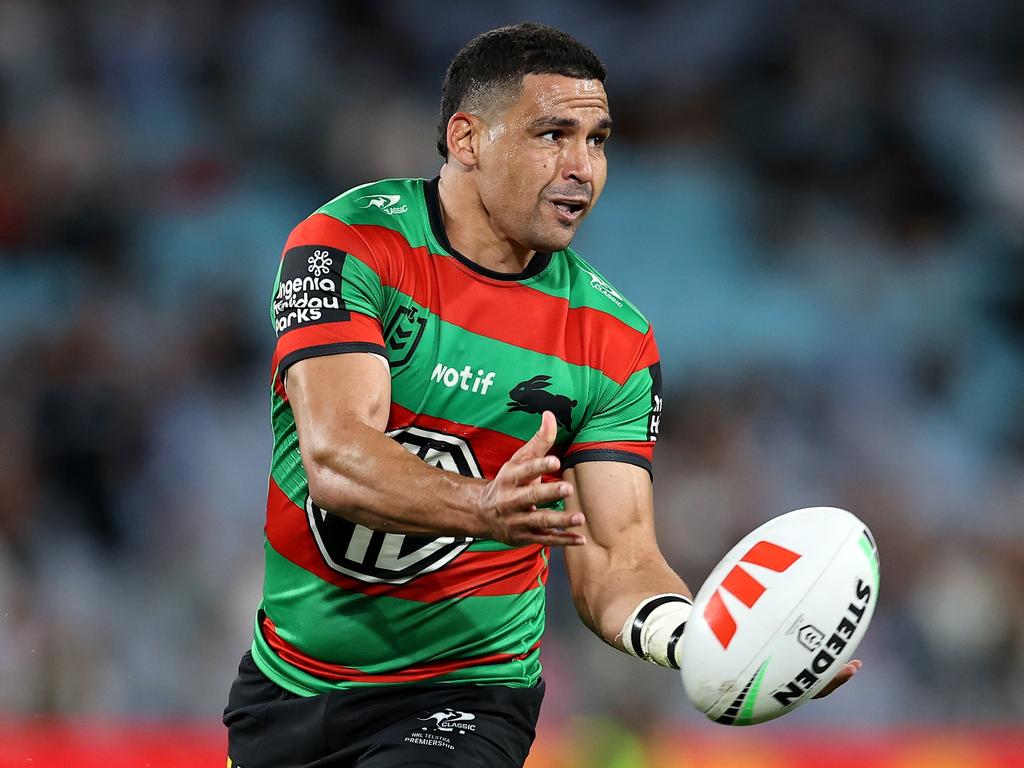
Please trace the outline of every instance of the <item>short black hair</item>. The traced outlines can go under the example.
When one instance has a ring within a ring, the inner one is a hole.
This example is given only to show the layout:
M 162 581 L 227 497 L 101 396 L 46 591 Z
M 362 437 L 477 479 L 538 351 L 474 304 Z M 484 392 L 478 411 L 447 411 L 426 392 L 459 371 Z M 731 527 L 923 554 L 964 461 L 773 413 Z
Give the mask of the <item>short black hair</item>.
M 500 91 L 519 90 L 523 77 L 529 74 L 554 74 L 583 79 L 594 79 L 604 82 L 607 72 L 605 66 L 594 52 L 571 36 L 557 29 L 534 22 L 525 22 L 488 31 L 473 38 L 459 51 L 449 66 L 443 82 L 437 145 L 439 153 L 447 160 L 447 125 L 452 115 L 465 105 L 468 99 L 485 95 L 493 97 Z

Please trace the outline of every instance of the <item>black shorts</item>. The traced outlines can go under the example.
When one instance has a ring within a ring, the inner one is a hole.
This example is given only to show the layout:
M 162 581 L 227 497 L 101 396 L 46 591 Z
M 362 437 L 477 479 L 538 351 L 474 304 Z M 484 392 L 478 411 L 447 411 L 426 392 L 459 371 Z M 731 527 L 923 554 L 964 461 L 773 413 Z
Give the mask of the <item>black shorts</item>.
M 278 768 L 306 766 L 320 768 L 411 768 L 434 766 L 497 768 L 522 766 L 532 745 L 545 685 L 526 689 L 501 686 L 403 684 L 332 692 L 311 697 L 298 696 L 276 685 L 259 670 L 248 652 L 240 663 L 238 675 L 231 687 L 223 721 L 228 728 L 228 754 L 232 768 Z

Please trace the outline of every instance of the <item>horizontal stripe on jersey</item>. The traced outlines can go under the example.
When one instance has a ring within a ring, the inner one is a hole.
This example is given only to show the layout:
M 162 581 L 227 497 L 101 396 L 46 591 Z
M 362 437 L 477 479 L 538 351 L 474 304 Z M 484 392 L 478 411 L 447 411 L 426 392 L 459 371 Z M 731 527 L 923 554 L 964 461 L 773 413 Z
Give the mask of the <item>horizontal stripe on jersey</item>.
M 368 352 L 387 356 L 381 333 L 379 321 L 356 312 L 351 312 L 349 321 L 310 326 L 285 333 L 280 339 L 274 351 L 273 366 L 276 374 L 282 378 L 288 367 L 302 359 L 351 352 Z
M 268 543 L 277 553 L 320 579 L 347 591 L 424 602 L 431 602 L 477 596 L 503 596 L 520 594 L 543 587 L 549 572 L 540 545 L 511 548 L 501 545 L 499 549 L 466 550 L 442 570 L 424 574 L 405 584 L 367 583 L 338 572 L 327 564 L 310 532 L 306 510 L 298 506 L 271 480 L 265 531 Z
M 427 603 L 392 596 L 349 591 L 319 579 L 309 578 L 308 572 L 280 555 L 268 543 L 265 547 L 267 572 L 281 585 L 264 591 L 263 608 L 285 640 L 324 661 L 355 667 L 372 674 L 395 673 L 405 665 L 443 659 L 474 658 L 494 652 L 518 654 L 530 649 L 539 639 L 544 623 L 544 589 L 535 588 L 520 594 L 440 599 Z M 312 615 L 294 599 L 301 594 L 307 601 L 321 600 L 321 607 Z M 356 639 L 361 636 L 371 642 L 344 644 L 337 642 L 345 638 Z M 415 631 L 423 624 L 436 630 L 426 634 Z
M 505 596 L 454 598 L 426 604 L 390 596 L 353 593 L 314 577 L 276 552 L 268 542 L 266 549 L 267 572 L 262 609 L 274 624 L 279 648 L 289 649 L 287 657 L 276 654 L 267 637 L 258 631 L 255 644 L 262 652 L 261 669 L 272 668 L 292 686 L 276 679 L 283 687 L 301 694 L 376 682 L 399 682 L 410 669 L 413 676 L 403 681 L 419 680 L 430 670 L 446 679 L 461 680 L 500 675 L 505 685 L 532 685 L 540 675 L 539 657 L 529 652 L 538 645 L 544 626 L 544 592 L 542 588 Z M 336 669 L 336 675 L 313 685 L 298 672 L 310 674 L 317 668 L 311 658 Z M 483 668 L 493 659 L 501 670 Z
M 318 677 L 283 659 L 271 647 L 263 636 L 257 623 L 251 650 L 254 661 L 263 673 L 273 682 L 286 690 L 301 696 L 313 696 L 331 691 L 396 683 L 362 682 L 349 682 L 341 683 Z M 537 685 L 541 675 L 540 648 L 531 652 L 524 658 L 513 657 L 508 660 L 470 666 L 425 681 L 433 685 L 452 684 L 497 685 L 515 688 L 529 688 Z
M 475 658 L 455 659 L 409 665 L 396 674 L 371 674 L 352 667 L 321 661 L 305 654 L 279 636 L 273 624 L 265 615 L 260 627 L 267 643 L 281 659 L 318 678 L 337 682 L 373 684 L 388 683 L 407 683 L 429 681 L 472 667 L 507 663 L 514 661 L 523 662 L 533 654 L 540 646 L 539 642 L 527 651 L 519 654 L 496 653 Z
M 409 248 L 399 233 L 380 227 L 363 226 L 357 230 L 326 214 L 316 214 L 302 224 L 301 238 L 295 235 L 289 242 L 324 243 L 354 249 L 347 252 L 346 269 L 355 272 L 365 268 L 373 277 L 363 275 L 360 281 L 402 293 L 418 305 L 451 324 L 508 344 L 559 358 L 573 364 L 594 367 L 621 384 L 635 368 L 630 367 L 647 329 L 637 330 L 611 314 L 587 306 L 571 307 L 567 297 L 554 296 L 535 289 L 532 285 L 491 280 L 471 271 L 453 258 L 433 254 L 425 248 Z M 516 308 L 515 322 L 489 311 L 496 298 L 478 290 L 481 281 L 500 291 L 500 300 Z M 459 296 L 459 301 L 440 305 L 433 290 L 438 285 Z M 387 255 L 387 260 L 369 255 L 368 248 Z M 607 337 L 617 339 L 617 344 L 594 344 Z M 640 363 L 644 367 L 656 361 L 656 356 Z M 366 307 L 353 306 L 346 301 L 354 311 L 366 311 Z M 550 334 L 551 325 L 560 329 L 558 334 Z

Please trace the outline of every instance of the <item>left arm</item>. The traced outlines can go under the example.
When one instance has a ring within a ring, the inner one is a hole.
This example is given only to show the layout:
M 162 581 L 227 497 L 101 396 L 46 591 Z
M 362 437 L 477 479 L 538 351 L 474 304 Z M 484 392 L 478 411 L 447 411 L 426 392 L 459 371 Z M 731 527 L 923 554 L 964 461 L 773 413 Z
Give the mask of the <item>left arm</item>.
M 575 486 L 577 492 L 566 500 L 566 512 L 585 511 L 585 521 L 581 528 L 587 543 L 564 553 L 572 593 L 577 612 L 585 624 L 608 644 L 627 652 L 622 635 L 625 622 L 643 601 L 655 595 L 667 593 L 691 598 L 691 592 L 681 578 L 668 566 L 657 545 L 654 527 L 652 486 L 649 474 L 641 467 L 613 461 L 584 462 L 564 472 L 564 478 Z
M 575 486 L 576 492 L 565 500 L 566 512 L 585 512 L 580 532 L 586 537 L 586 545 L 564 549 L 570 586 L 577 612 L 585 624 L 606 642 L 621 651 L 638 655 L 625 646 L 632 638 L 622 636 L 631 629 L 626 626 L 627 619 L 634 618 L 638 608 L 655 595 L 672 594 L 692 598 L 691 592 L 683 581 L 667 564 L 658 547 L 654 530 L 652 485 L 647 470 L 626 463 L 594 461 L 582 463 L 564 472 L 564 478 Z M 678 652 L 673 637 L 678 640 L 676 629 L 688 616 L 688 605 L 679 601 L 666 603 L 645 622 L 645 657 L 664 666 L 678 666 Z M 815 699 L 827 695 L 851 678 L 862 666 L 858 659 L 845 665 Z

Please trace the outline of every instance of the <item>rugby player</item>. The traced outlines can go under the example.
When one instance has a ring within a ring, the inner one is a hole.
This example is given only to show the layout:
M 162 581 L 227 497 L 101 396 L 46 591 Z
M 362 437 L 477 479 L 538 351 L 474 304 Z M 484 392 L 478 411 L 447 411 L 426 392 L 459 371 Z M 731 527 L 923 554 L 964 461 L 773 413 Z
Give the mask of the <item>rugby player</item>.
M 545 688 L 539 661 L 550 547 L 562 547 L 578 615 L 595 634 L 618 650 L 668 668 L 678 668 L 678 643 L 691 608 L 691 592 L 658 551 L 653 525 L 651 461 L 662 414 L 661 375 L 655 338 L 645 317 L 568 245 L 603 191 L 612 119 L 604 86 L 606 68 L 594 53 L 565 33 L 529 22 L 488 32 L 470 41 L 452 61 L 443 83 L 438 148 L 444 161 L 437 179 L 392 179 L 356 187 L 328 203 L 296 226 L 286 243 L 272 300 L 277 343 L 272 374 L 273 455 L 266 520 L 264 597 L 256 615 L 252 650 L 244 655 L 223 719 L 229 730 L 229 766 L 521 766 L 528 755 Z M 833 688 L 854 673 L 851 664 L 831 683 Z

